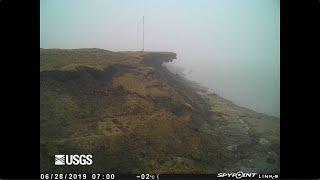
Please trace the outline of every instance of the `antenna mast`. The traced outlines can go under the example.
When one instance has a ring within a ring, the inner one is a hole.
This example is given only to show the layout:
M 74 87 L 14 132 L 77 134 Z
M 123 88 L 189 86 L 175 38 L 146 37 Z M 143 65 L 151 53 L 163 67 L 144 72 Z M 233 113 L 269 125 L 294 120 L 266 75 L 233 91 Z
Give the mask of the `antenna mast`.
M 144 51 L 144 15 L 143 17 L 143 33 L 142 31 L 143 35 L 143 46 L 142 51 Z

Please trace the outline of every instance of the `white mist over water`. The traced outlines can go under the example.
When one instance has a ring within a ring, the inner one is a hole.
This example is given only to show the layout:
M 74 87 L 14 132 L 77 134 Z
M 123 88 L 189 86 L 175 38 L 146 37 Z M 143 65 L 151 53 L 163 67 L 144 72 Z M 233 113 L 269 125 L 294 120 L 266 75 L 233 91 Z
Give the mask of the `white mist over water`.
M 184 69 L 184 73 L 187 79 L 197 82 L 206 87 L 210 88 L 214 92 L 224 98 L 229 100 L 238 105 L 244 107 L 273 116 L 280 117 L 279 100 L 279 83 L 273 81 L 273 78 L 277 78 L 277 74 L 272 74 L 268 75 L 267 69 L 263 72 L 257 75 L 255 71 L 259 70 L 259 65 L 248 67 L 234 66 L 230 68 L 225 65 L 209 64 L 208 63 L 186 66 L 181 65 L 179 62 L 184 60 L 178 58 L 176 61 L 168 64 L 167 66 L 179 67 L 180 69 Z M 246 73 L 238 70 L 244 68 L 247 68 Z M 263 71 L 263 67 L 261 67 Z
M 274 116 L 280 116 L 280 9 L 279 0 L 164 0 L 158 1 L 149 0 L 41 0 L 40 17 L 40 43 L 42 48 L 100 48 L 115 51 L 142 50 L 142 37 L 141 18 L 145 16 L 145 51 L 172 51 L 177 53 L 178 58 L 172 64 L 183 67 L 189 72 L 187 77 L 210 88 L 223 97 L 230 100 L 239 105 Z

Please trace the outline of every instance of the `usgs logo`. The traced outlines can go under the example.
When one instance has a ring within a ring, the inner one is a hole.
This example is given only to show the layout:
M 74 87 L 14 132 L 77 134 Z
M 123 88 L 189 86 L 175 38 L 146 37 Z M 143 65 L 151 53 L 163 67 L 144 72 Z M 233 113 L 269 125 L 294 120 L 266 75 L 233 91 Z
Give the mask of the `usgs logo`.
M 92 165 L 93 161 L 92 160 L 92 155 L 80 155 L 74 154 L 76 155 L 55 155 L 55 165 Z

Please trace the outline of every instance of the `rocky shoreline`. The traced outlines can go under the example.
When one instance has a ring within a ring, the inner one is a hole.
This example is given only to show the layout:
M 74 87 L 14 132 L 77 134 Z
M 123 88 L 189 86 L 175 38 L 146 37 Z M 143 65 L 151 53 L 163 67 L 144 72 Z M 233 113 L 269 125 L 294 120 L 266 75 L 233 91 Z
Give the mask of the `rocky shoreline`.
M 183 72 L 173 72 L 174 67 L 169 67 L 168 70 L 177 77 L 175 78 L 187 87 L 195 91 L 207 108 L 208 114 L 205 121 L 202 122 L 199 129 L 202 133 L 206 134 L 217 142 L 221 149 L 220 154 L 220 169 L 228 172 L 233 171 L 273 173 L 280 172 L 280 118 L 256 112 L 253 110 L 237 105 L 230 101 L 220 96 L 210 89 L 186 78 Z M 216 173 L 214 168 L 211 173 Z
M 201 131 L 205 132 L 214 136 L 218 139 L 219 143 L 224 150 L 223 156 L 227 157 L 224 162 L 225 170 L 230 171 L 257 172 L 280 172 L 280 118 L 275 117 L 256 112 L 247 108 L 239 106 L 228 100 L 221 97 L 208 88 L 194 82 L 190 83 L 200 96 L 207 101 L 210 111 L 210 115 L 207 122 L 201 127 Z

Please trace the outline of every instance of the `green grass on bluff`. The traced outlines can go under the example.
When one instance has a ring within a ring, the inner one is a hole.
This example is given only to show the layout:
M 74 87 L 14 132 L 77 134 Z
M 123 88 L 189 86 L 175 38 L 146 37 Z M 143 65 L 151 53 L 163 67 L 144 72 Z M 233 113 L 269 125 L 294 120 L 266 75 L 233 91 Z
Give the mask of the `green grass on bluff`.
M 278 129 L 277 122 L 270 122 L 267 116 L 247 113 L 245 109 L 233 114 L 218 107 L 212 106 L 212 104 L 220 105 L 215 96 L 210 96 L 211 102 L 198 93 L 199 89 L 183 78 L 175 75 L 162 66 L 162 62 L 169 62 L 176 58 L 176 54 L 167 52 L 115 52 L 99 49 L 75 49 L 71 50 L 57 49 L 40 49 L 40 158 L 41 172 L 102 172 L 125 173 L 216 173 L 224 170 L 249 169 L 256 165 L 256 172 L 279 172 L 277 151 L 279 147 Z M 93 166 L 54 166 L 54 154 L 93 154 Z M 234 124 L 238 124 L 248 129 L 241 130 Z M 223 107 L 236 109 L 235 104 Z M 268 120 L 258 123 L 258 118 L 264 118 Z M 265 126 L 274 128 L 266 131 Z M 233 143 L 238 149 L 234 150 Z

